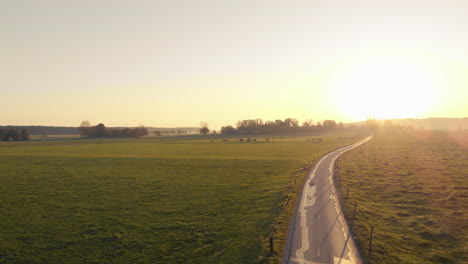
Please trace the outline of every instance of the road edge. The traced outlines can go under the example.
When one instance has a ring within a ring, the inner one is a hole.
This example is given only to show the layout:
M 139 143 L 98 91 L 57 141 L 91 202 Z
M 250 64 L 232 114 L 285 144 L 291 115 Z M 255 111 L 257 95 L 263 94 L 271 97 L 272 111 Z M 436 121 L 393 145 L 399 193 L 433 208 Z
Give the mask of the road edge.
M 291 254 L 291 249 L 292 239 L 295 229 L 295 224 L 297 217 L 299 207 L 303 196 L 304 186 L 308 180 L 305 180 L 301 188 L 299 193 L 298 198 L 295 203 L 293 216 L 289 219 L 288 229 L 286 239 L 286 243 L 283 251 L 281 264 L 288 264 Z M 321 162 L 325 158 L 330 154 L 340 150 L 344 150 L 332 161 L 331 166 L 333 167 L 338 157 L 348 151 L 363 145 L 369 142 L 373 138 L 374 134 L 373 132 L 372 134 L 357 142 L 349 145 L 336 148 L 326 153 L 320 157 L 310 169 L 306 175 L 306 179 L 309 178 L 316 168 Z M 353 238 L 351 231 L 348 223 L 344 217 L 344 222 L 349 233 L 351 234 L 350 237 L 355 246 L 354 236 Z M 355 245 L 357 258 L 361 259 L 359 251 Z M 342 210 L 341 200 L 339 197 L 338 202 L 339 209 Z M 335 181 L 333 180 L 333 188 L 338 192 L 335 185 Z M 332 171 L 332 178 L 334 179 L 334 171 Z

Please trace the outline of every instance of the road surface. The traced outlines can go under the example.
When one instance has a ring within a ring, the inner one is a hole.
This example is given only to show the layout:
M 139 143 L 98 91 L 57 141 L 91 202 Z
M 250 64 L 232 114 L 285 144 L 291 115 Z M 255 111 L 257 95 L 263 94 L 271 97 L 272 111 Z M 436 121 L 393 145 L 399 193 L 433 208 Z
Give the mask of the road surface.
M 337 157 L 347 151 L 365 143 L 370 140 L 372 136 L 370 136 L 365 139 L 349 146 L 341 148 L 324 156 L 319 160 L 306 180 L 300 200 L 288 232 L 288 238 L 283 258 L 283 264 L 361 264 L 362 262 L 355 245 L 354 241 L 349 232 L 348 226 L 343 215 L 339 201 L 333 181 L 333 173 L 334 163 Z

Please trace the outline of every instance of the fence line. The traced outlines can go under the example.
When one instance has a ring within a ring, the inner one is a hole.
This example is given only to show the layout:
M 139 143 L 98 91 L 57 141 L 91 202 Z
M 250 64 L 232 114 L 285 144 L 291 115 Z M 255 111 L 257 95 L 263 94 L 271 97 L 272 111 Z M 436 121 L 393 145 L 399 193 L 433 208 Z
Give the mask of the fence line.
M 262 241 L 265 242 L 270 241 L 270 250 L 271 252 L 273 248 L 274 238 L 274 233 L 278 226 L 280 218 L 284 215 L 286 206 L 289 204 L 293 190 L 298 187 L 297 183 L 298 173 L 300 178 L 301 177 L 307 176 L 310 172 L 312 168 L 310 165 L 313 165 L 315 160 L 315 156 L 312 160 L 308 160 L 306 164 L 300 170 L 293 173 L 286 187 L 289 188 L 289 192 L 287 196 L 287 199 L 276 219 L 275 223 L 272 227 L 270 231 L 268 236 Z M 266 247 L 263 246 L 264 243 L 262 243 L 262 248 L 261 253 L 258 257 L 258 262 L 256 263 L 260 263 L 263 259 L 266 252 Z M 281 196 L 276 203 L 277 203 L 283 199 Z
M 347 195 L 346 199 L 352 199 L 349 201 L 353 201 L 357 207 L 355 211 L 367 230 L 370 234 L 369 238 L 368 251 L 368 256 L 367 263 L 370 264 L 371 262 L 370 256 L 372 251 L 372 240 L 375 240 L 376 236 L 374 226 L 367 222 L 361 212 L 359 208 L 366 208 L 361 205 L 360 207 L 358 202 L 350 190 L 349 185 L 345 183 L 341 180 L 341 176 L 339 171 L 338 160 L 336 160 L 334 166 L 334 171 L 333 175 L 336 188 L 337 192 L 340 192 L 341 185 L 345 186 L 347 191 Z M 297 187 L 297 172 L 294 172 L 289 182 L 285 188 L 289 188 L 289 192 L 286 201 L 276 219 L 275 223 L 272 227 L 269 233 L 265 238 L 262 243 L 262 249 L 260 255 L 258 255 L 258 263 L 261 263 L 264 258 L 266 251 L 268 247 L 264 247 L 263 244 L 268 241 L 270 242 L 270 251 L 272 251 L 273 247 L 274 236 L 273 235 L 278 226 L 278 222 L 285 212 L 284 210 L 289 203 L 291 198 L 292 191 Z M 301 177 L 308 175 L 313 167 L 314 166 L 310 167 L 310 165 L 314 165 L 315 158 L 308 161 L 299 172 Z M 358 220 L 354 217 L 351 222 L 352 225 L 353 223 Z M 278 203 L 284 197 L 280 197 L 276 203 Z M 343 199 L 342 195 L 340 194 L 341 199 Z
M 334 181 L 336 184 L 336 189 L 340 196 L 341 200 L 345 199 L 355 203 L 353 204 L 355 205 L 353 215 L 353 219 L 348 219 L 351 223 L 351 227 L 354 226 L 354 222 L 358 220 L 355 216 L 356 216 L 356 212 L 360 220 L 369 233 L 368 251 L 367 262 L 365 263 L 370 264 L 371 262 L 371 254 L 373 250 L 372 243 L 376 240 L 375 229 L 373 225 L 366 221 L 364 217 L 361 212 L 360 208 L 366 208 L 361 205 L 360 207 L 356 198 L 352 194 L 352 190 L 350 191 L 349 185 L 342 181 L 341 176 L 338 159 L 336 160 L 334 166 L 334 174 L 333 172 Z M 346 198 L 343 197 L 340 192 L 342 186 L 346 187 Z

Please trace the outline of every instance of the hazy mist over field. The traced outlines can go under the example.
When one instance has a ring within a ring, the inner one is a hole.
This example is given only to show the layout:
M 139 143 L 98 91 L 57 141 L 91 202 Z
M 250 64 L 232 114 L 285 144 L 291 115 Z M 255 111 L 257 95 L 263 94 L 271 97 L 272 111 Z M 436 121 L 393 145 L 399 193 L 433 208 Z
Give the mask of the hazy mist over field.
M 0 1 L 0 40 L 2 44 L 0 82 L 2 89 L 2 107 L 9 110 L 0 116 L 0 124 L 75 126 L 82 120 L 89 120 L 93 125 L 102 122 L 109 126 L 196 126 L 205 119 L 213 128 L 228 124 L 234 125 L 237 120 L 259 118 L 266 120 L 291 117 L 303 120 L 311 117 L 315 120 L 332 119 L 345 122 L 364 120 L 368 114 L 377 118 L 464 117 L 468 111 L 466 88 L 468 84 L 468 36 L 465 32 L 468 25 L 468 2 L 463 0 L 397 1 L 356 0 L 344 1 L 213 1 L 123 1 L 33 1 Z

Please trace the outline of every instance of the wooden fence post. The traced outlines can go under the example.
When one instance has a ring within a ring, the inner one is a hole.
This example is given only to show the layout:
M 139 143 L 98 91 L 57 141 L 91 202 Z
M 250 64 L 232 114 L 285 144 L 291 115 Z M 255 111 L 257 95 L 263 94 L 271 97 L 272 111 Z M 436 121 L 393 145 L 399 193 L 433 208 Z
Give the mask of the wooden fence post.
M 272 234 L 269 239 L 270 243 L 270 253 L 274 253 L 274 239 Z
M 354 222 L 355 219 L 356 211 L 357 203 L 356 201 L 354 204 L 353 220 Z
M 373 232 L 373 226 L 371 226 L 371 230 L 369 243 L 368 254 L 368 263 L 370 264 L 371 262 L 371 256 L 372 248 Z

